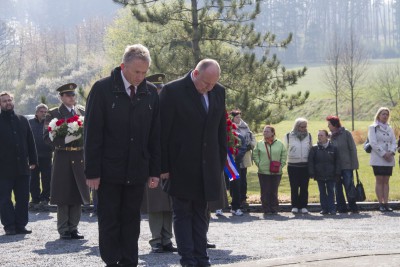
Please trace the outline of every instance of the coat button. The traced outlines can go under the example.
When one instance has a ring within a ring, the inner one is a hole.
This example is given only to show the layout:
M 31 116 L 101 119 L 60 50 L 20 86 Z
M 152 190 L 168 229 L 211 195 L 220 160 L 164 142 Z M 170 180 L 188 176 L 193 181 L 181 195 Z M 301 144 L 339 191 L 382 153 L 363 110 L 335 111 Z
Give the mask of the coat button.
M 72 164 L 74 164 L 74 161 L 72 161 Z
M 134 139 L 132 138 L 130 139 L 131 143 Z
M 127 181 L 127 184 L 130 184 L 130 181 Z

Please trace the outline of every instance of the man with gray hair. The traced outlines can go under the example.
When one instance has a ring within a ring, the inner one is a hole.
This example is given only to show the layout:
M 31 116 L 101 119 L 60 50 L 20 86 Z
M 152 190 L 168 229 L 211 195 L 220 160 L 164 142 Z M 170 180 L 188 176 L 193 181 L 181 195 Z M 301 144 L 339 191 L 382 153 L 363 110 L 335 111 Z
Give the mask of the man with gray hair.
M 29 123 L 31 127 L 35 141 L 38 157 L 38 164 L 37 168 L 33 169 L 31 173 L 30 189 L 31 199 L 30 208 L 37 209 L 44 208 L 48 205 L 50 198 L 50 185 L 52 165 L 52 146 L 44 142 L 43 135 L 43 131 L 44 127 L 45 119 L 48 109 L 47 105 L 42 103 L 36 106 L 35 117 L 29 120 Z
M 98 190 L 98 210 L 99 244 L 101 259 L 109 266 L 138 266 L 138 241 L 140 230 L 140 210 L 145 184 L 150 188 L 157 188 L 159 180 L 161 159 L 160 139 L 159 101 L 156 87 L 145 80 L 151 61 L 148 49 L 142 45 L 136 44 L 126 48 L 121 64 L 111 72 L 110 76 L 97 81 L 93 86 L 89 94 L 86 107 L 85 130 L 85 172 L 88 186 L 92 189 Z

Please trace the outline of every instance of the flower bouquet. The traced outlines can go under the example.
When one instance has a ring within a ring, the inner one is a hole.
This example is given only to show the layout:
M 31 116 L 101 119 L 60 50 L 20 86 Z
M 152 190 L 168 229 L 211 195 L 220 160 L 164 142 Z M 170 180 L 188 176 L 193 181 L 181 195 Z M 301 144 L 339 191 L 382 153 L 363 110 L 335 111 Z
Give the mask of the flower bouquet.
M 233 123 L 229 117 L 228 113 L 226 113 L 227 133 L 227 137 L 228 151 L 233 155 L 237 155 L 238 153 L 238 148 L 240 145 L 240 139 L 237 134 L 235 130 L 237 129 L 237 126 Z
M 238 166 L 236 166 L 234 159 L 234 157 L 238 154 L 240 143 L 240 139 L 237 134 L 235 130 L 237 129 L 237 127 L 229 118 L 228 112 L 227 114 L 226 112 L 227 134 L 227 144 L 228 148 L 227 159 L 225 163 L 224 170 L 230 181 L 236 180 L 240 178 L 238 170 Z
M 55 118 L 51 120 L 48 127 L 49 137 L 52 142 L 56 137 L 64 138 L 66 144 L 70 143 L 75 141 L 74 145 L 79 146 L 83 146 L 83 127 L 84 117 L 76 115 L 67 119 L 59 119 Z

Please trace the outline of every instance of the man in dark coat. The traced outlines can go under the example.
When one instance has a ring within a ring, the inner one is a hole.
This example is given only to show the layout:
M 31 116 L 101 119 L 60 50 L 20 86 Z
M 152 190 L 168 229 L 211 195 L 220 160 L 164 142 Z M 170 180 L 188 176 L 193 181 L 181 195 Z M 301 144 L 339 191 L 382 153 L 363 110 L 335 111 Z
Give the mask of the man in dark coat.
M 3 224 L 6 235 L 25 234 L 30 234 L 32 231 L 25 228 L 28 222 L 29 185 L 30 175 L 30 170 L 33 170 L 37 164 L 37 155 L 33 135 L 27 119 L 23 116 L 14 113 L 14 106 L 12 94 L 3 91 L 0 95 L 0 104 L 1 108 L 0 119 L 0 169 L 1 173 L 0 178 L 0 211 L 1 223 Z M 15 207 L 11 199 L 12 192 L 14 193 L 15 199 Z
M 62 86 L 57 89 L 62 103 L 60 106 L 49 110 L 45 120 L 44 138 L 46 142 L 53 145 L 55 149 L 54 154 L 52 175 L 51 182 L 51 193 L 50 202 L 57 205 L 57 228 L 61 239 L 81 239 L 85 238 L 78 232 L 78 226 L 81 216 L 81 205 L 90 203 L 89 189 L 86 184 L 84 172 L 84 164 L 82 138 L 75 140 L 65 137 L 57 136 L 51 141 L 48 130 L 49 123 L 54 119 L 67 119 L 77 115 L 84 116 L 85 112 L 83 107 L 76 104 L 75 92 L 76 84 L 70 83 Z
M 100 255 L 107 266 L 138 266 L 138 241 L 140 230 L 140 211 L 145 183 L 151 188 L 156 188 L 159 182 L 161 154 L 160 147 L 159 101 L 156 87 L 144 79 L 151 63 L 150 53 L 147 48 L 139 44 L 126 47 L 121 65 L 113 70 L 110 76 L 95 82 L 87 99 L 85 129 L 85 173 L 89 187 L 98 191 L 98 214 Z
M 33 208 L 40 208 L 45 206 L 49 203 L 50 197 L 50 187 L 52 164 L 52 157 L 53 151 L 52 146 L 44 142 L 43 133 L 44 127 L 45 117 L 47 113 L 48 109 L 47 105 L 43 104 L 36 105 L 35 117 L 29 120 L 29 123 L 31 127 L 35 141 L 38 157 L 38 166 L 31 173 L 30 189 L 31 197 L 31 203 L 30 203 Z
M 219 199 L 221 174 L 226 158 L 227 145 L 226 140 L 225 98 L 225 90 L 218 82 L 220 75 L 220 68 L 218 63 L 211 59 L 206 59 L 199 62 L 195 69 L 188 73 L 185 77 L 169 83 L 164 86 L 160 94 L 160 106 L 162 137 L 162 170 L 161 179 L 169 179 L 168 193 L 172 196 L 174 216 L 174 229 L 182 266 L 209 266 L 210 262 L 206 251 L 207 239 L 207 202 Z

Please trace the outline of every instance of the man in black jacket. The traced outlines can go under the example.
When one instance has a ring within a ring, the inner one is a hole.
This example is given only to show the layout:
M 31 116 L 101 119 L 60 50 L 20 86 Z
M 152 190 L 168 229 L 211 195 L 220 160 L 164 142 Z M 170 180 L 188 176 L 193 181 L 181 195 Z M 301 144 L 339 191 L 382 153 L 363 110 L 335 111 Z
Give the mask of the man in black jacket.
M 85 171 L 88 186 L 93 189 L 98 189 L 98 204 L 99 246 L 102 259 L 109 266 L 138 266 L 138 241 L 140 230 L 140 209 L 146 182 L 151 189 L 158 186 L 160 171 L 160 136 L 159 101 L 156 87 L 144 79 L 151 63 L 150 53 L 147 48 L 139 44 L 126 47 L 121 65 L 113 70 L 110 76 L 96 82 L 93 86 L 87 100 L 85 124 Z
M 47 105 L 43 104 L 36 105 L 35 117 L 29 120 L 30 125 L 32 130 L 36 146 L 38 157 L 38 167 L 31 171 L 31 177 L 30 185 L 31 201 L 31 206 L 34 208 L 38 207 L 37 203 L 38 204 L 43 207 L 49 203 L 50 197 L 50 186 L 52 163 L 52 146 L 46 143 L 43 138 L 43 134 L 45 118 L 47 113 L 48 109 Z M 40 184 L 43 186 L 41 190 Z
M 225 89 L 218 82 L 220 75 L 219 63 L 211 59 L 204 59 L 197 64 L 195 70 L 191 71 L 183 78 L 171 82 L 165 85 L 160 94 L 160 98 L 162 161 L 162 170 L 161 179 L 169 179 L 168 193 L 173 197 L 174 227 L 178 251 L 181 256 L 180 262 L 182 266 L 209 266 L 210 264 L 206 249 L 207 243 L 207 201 L 213 201 L 219 198 L 221 183 L 221 175 L 226 158 L 227 149 L 226 134 L 225 101 Z
M 32 132 L 27 119 L 23 116 L 14 113 L 14 106 L 12 94 L 3 91 L 0 95 L 0 104 L 1 108 L 0 121 L 0 168 L 1 172 L 0 179 L 0 211 L 1 223 L 3 224 L 6 235 L 25 234 L 30 234 L 32 231 L 25 228 L 28 222 L 29 185 L 30 171 L 34 169 L 37 164 L 37 158 L 35 144 Z M 15 200 L 15 207 L 13 204 L 11 198 L 12 191 L 14 192 Z

